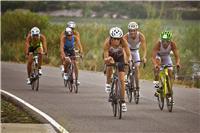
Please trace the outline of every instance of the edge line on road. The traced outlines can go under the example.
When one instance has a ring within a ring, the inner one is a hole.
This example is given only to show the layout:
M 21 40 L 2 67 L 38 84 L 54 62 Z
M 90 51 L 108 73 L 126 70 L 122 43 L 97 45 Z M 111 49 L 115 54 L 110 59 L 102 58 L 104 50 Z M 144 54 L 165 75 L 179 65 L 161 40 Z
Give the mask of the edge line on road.
M 69 133 L 68 131 L 57 122 L 51 117 L 38 109 L 32 105 L 28 103 L 20 98 L 4 90 L 0 89 L 1 93 L 3 93 L 13 98 L 23 104 L 28 107 L 32 110 L 38 113 L 39 114 L 52 124 L 59 132 L 64 133 Z

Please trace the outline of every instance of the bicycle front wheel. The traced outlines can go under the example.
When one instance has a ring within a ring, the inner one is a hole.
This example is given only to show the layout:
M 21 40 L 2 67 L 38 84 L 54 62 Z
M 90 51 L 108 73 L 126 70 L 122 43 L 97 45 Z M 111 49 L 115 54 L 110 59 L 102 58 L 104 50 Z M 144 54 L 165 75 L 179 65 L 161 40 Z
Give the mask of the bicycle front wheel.
M 133 88 L 132 83 L 132 78 L 131 77 L 133 76 L 128 76 L 128 85 L 125 87 L 127 88 L 126 91 L 129 103 L 133 102 L 132 101 L 132 96 L 133 90 L 132 92 Z
M 167 85 L 168 93 L 166 96 L 166 101 L 167 107 L 169 112 L 172 112 L 173 104 L 173 97 L 172 86 L 171 81 L 169 75 L 168 77 L 167 75 L 166 80 Z
M 122 117 L 122 102 L 119 100 L 117 105 L 118 105 L 117 109 L 118 107 L 118 118 L 121 119 Z
M 164 106 L 164 100 L 163 91 L 161 91 L 158 96 L 157 98 L 158 102 L 158 103 L 160 110 L 163 110 Z

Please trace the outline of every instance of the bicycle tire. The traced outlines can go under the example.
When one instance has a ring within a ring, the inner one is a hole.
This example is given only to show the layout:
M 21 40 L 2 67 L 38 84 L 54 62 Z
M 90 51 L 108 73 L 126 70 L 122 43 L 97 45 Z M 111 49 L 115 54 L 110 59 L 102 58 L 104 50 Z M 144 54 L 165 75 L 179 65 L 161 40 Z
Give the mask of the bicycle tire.
M 35 90 L 38 91 L 39 89 L 39 77 L 37 77 L 37 79 L 35 81 L 36 86 Z
M 171 81 L 169 76 L 166 76 L 166 81 L 167 85 L 168 93 L 166 96 L 166 101 L 167 107 L 169 112 L 172 112 L 173 104 L 173 97 L 172 86 Z
M 115 116 L 116 118 L 117 112 L 117 104 L 116 99 L 115 88 L 114 90 L 115 86 L 115 81 L 112 81 L 111 90 L 112 101 L 111 104 L 114 118 Z
M 164 106 L 164 100 L 163 91 L 160 91 L 160 92 L 157 98 L 159 107 L 161 111 L 163 110 Z
M 139 90 L 134 90 L 134 100 L 137 105 L 139 102 Z
M 64 79 L 64 86 L 67 87 L 67 80 Z
M 119 79 L 117 81 L 116 79 L 117 87 L 116 85 L 117 93 L 117 97 L 118 101 L 117 99 L 117 104 L 118 108 L 117 106 L 118 110 L 118 118 L 121 119 L 122 117 L 122 103 L 120 99 L 121 99 L 121 83 Z
M 131 85 L 132 81 L 131 83 L 132 79 L 131 81 L 131 76 L 132 75 L 128 76 L 128 81 L 127 94 L 128 100 L 130 104 L 132 101 L 132 93 L 133 93 L 131 89 L 132 89 L 132 83 Z
M 75 93 L 78 93 L 78 89 L 77 80 L 74 86 L 74 89 Z
M 71 93 L 73 89 L 73 88 L 72 84 L 70 80 L 68 80 L 67 83 L 68 88 Z
M 169 96 L 171 97 L 166 97 L 166 101 L 168 110 L 170 112 L 172 112 L 173 106 L 173 96 Z M 169 100 L 169 98 L 170 98 L 170 99 Z

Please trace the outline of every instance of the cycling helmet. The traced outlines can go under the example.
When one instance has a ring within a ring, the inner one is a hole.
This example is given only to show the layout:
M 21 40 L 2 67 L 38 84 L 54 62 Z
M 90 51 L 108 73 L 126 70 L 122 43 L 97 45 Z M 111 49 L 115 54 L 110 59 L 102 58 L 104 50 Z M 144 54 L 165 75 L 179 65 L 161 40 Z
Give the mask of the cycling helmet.
M 65 34 L 68 35 L 72 35 L 72 29 L 68 27 L 65 29 Z
M 128 30 L 132 30 L 137 29 L 139 28 L 138 24 L 135 22 L 130 22 L 128 25 Z
M 170 41 L 172 38 L 172 33 L 169 31 L 163 31 L 160 35 L 161 40 L 165 40 Z
M 67 27 L 69 27 L 73 29 L 77 26 L 76 25 L 74 21 L 70 21 L 67 23 Z
M 122 28 L 121 30 L 119 27 L 114 27 L 112 28 L 111 28 L 109 32 L 111 37 L 114 38 L 122 38 L 123 34 Z
M 35 35 L 39 35 L 40 37 L 40 29 L 37 27 L 33 27 L 31 30 L 31 36 L 33 37 Z

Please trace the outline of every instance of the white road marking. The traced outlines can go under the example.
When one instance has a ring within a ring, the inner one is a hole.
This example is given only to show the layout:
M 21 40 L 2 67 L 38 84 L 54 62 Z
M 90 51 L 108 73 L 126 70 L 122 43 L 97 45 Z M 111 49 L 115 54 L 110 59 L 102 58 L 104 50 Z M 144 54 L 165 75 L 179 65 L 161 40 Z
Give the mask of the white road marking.
M 0 89 L 1 93 L 3 93 L 13 98 L 23 104 L 28 107 L 42 116 L 52 124 L 56 129 L 62 133 L 70 133 L 58 123 L 52 118 L 46 114 L 30 104 L 26 102 L 20 98 L 4 90 Z

